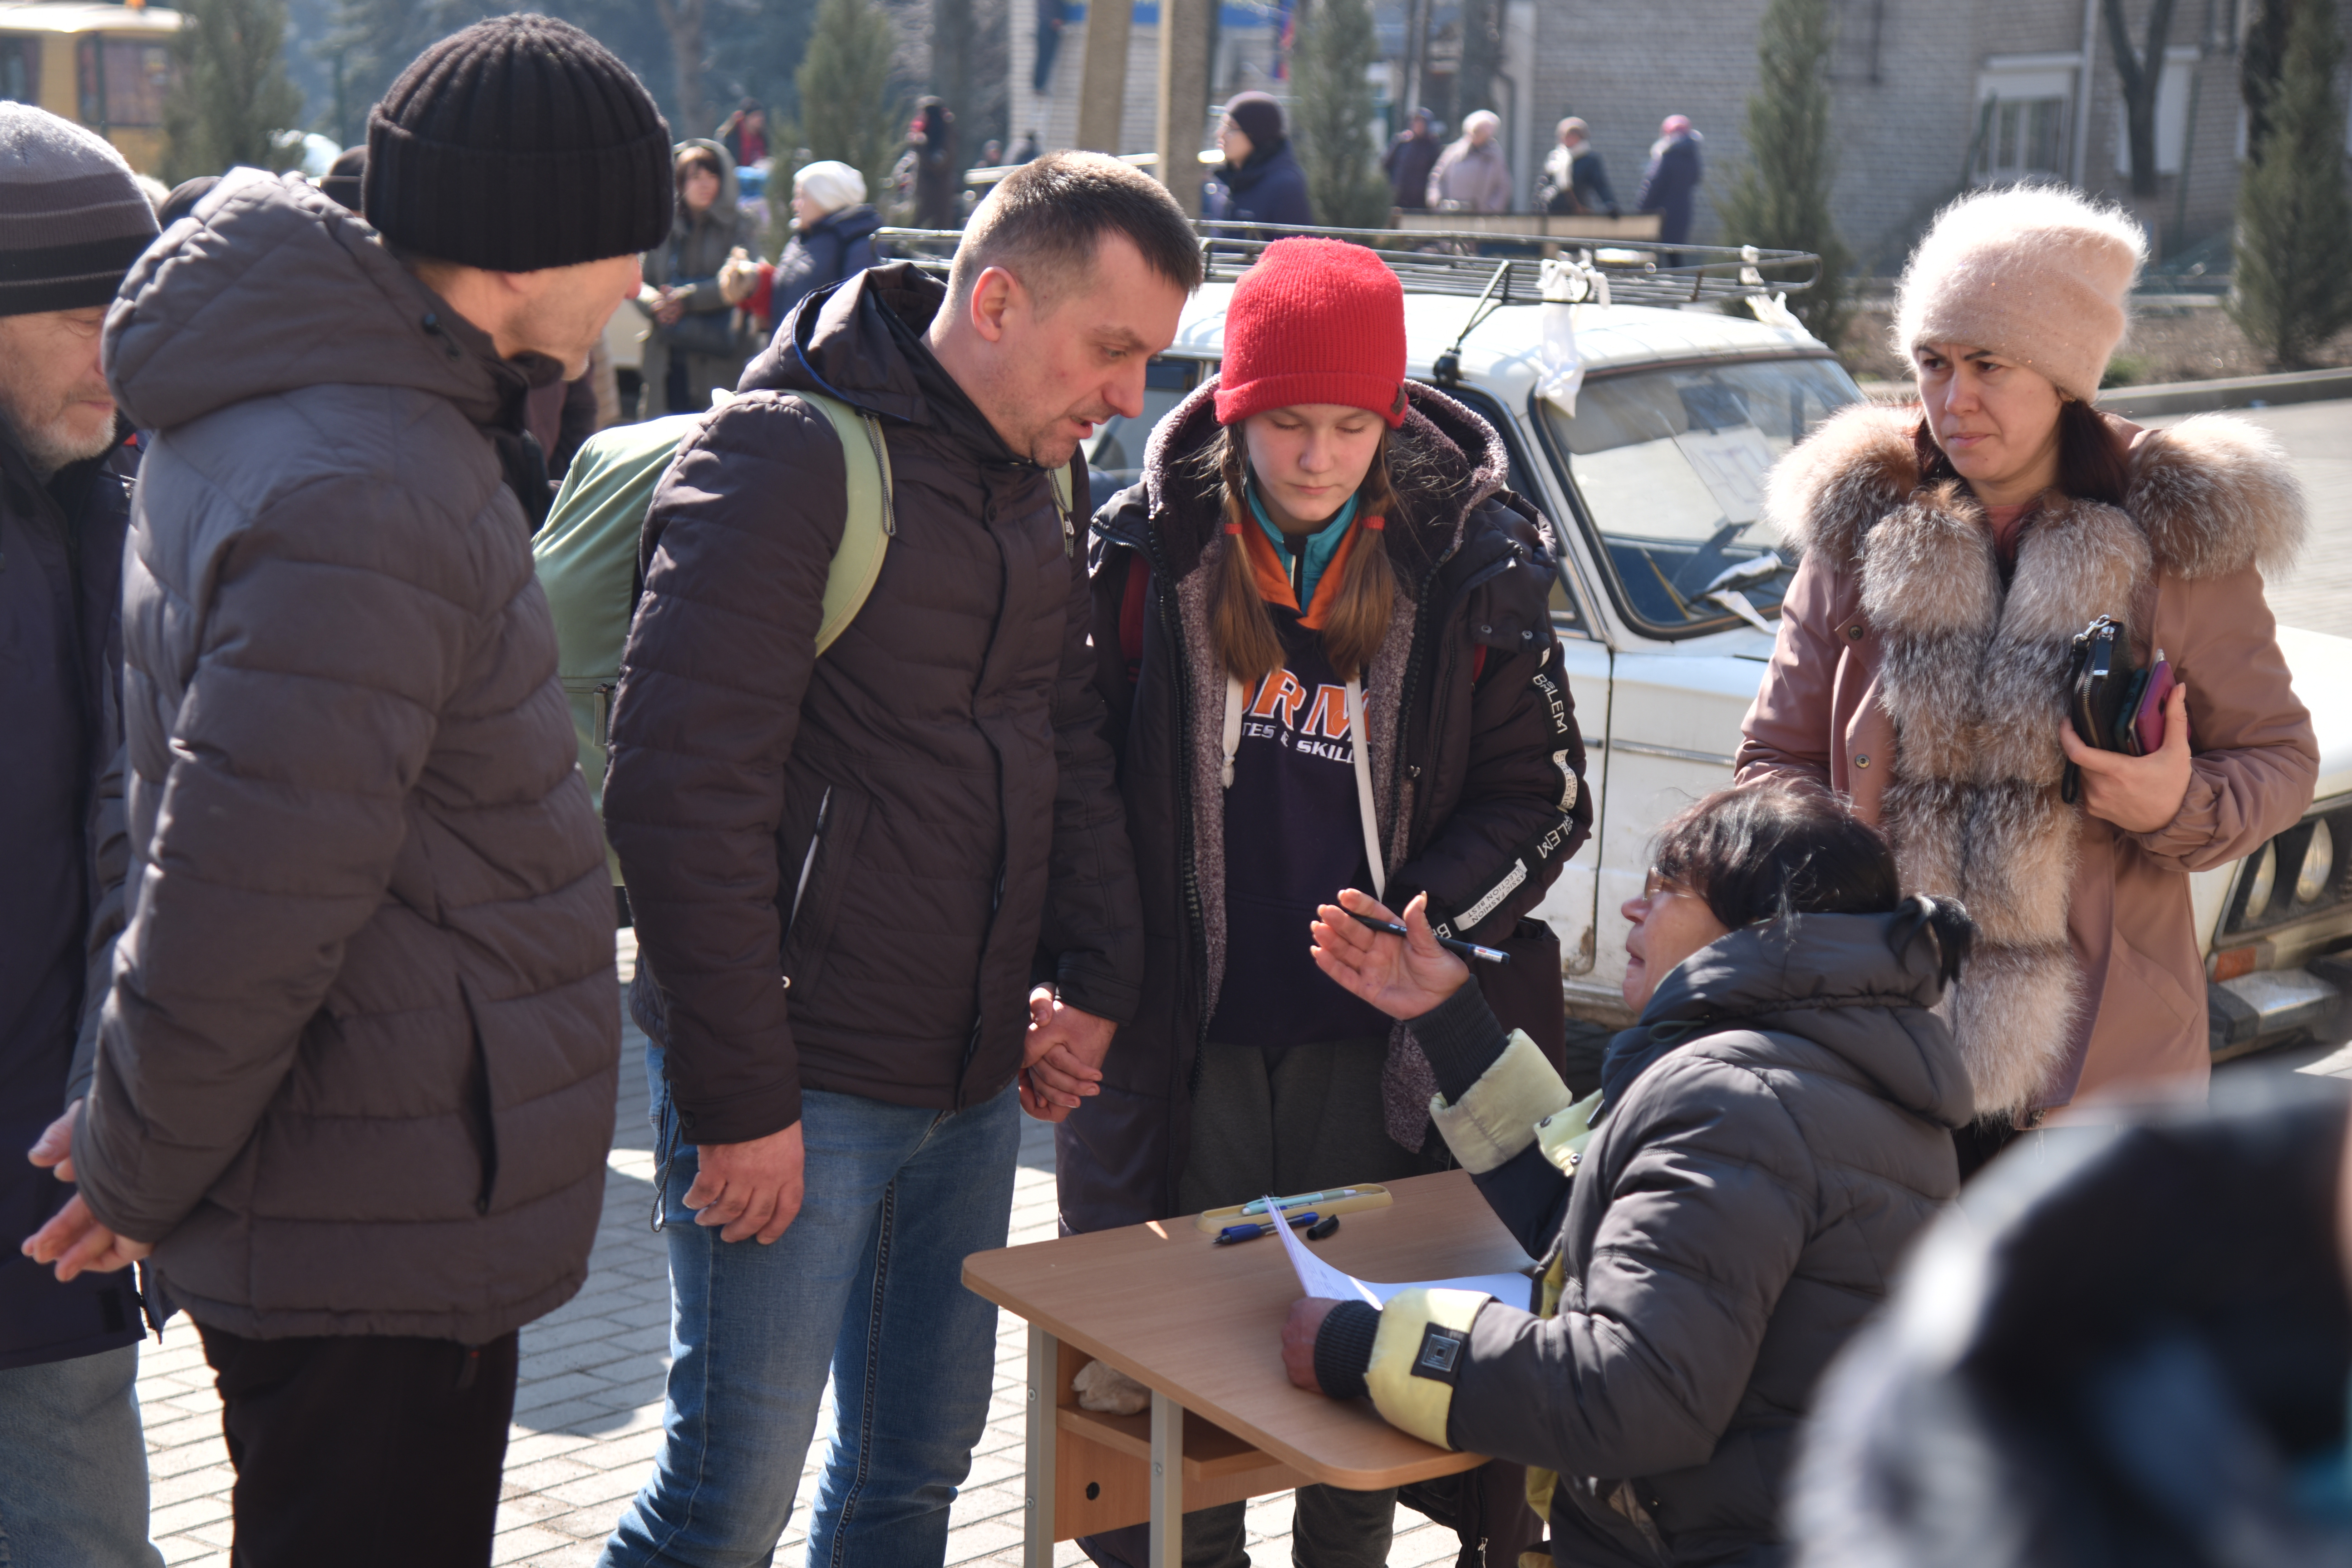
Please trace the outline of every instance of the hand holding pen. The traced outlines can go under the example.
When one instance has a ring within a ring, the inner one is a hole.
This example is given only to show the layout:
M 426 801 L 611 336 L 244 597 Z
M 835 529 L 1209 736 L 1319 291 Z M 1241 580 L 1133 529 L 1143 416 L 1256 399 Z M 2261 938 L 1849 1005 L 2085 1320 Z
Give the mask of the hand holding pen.
M 1426 894 L 1414 897 L 1400 922 L 1394 913 L 1361 891 L 1350 889 L 1340 891 L 1338 905 L 1321 905 L 1309 931 L 1315 942 L 1311 953 L 1318 968 L 1338 984 L 1395 1018 L 1407 1020 L 1421 1016 L 1443 1002 L 1470 978 L 1466 964 L 1444 945 L 1431 928 L 1426 916 Z M 1403 927 L 1403 940 L 1381 928 Z

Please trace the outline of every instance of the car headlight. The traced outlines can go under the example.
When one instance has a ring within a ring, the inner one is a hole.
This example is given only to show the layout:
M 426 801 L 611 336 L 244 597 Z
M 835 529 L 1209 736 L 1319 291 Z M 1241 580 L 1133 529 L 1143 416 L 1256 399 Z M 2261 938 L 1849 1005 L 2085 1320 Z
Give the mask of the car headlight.
M 2246 884 L 2246 889 L 2237 924 L 2251 925 L 2259 922 L 2267 911 L 2275 884 L 2277 866 L 2275 841 L 2265 844 L 2252 863 Z
M 2319 901 L 2326 892 L 2335 866 L 2335 849 L 2331 832 L 2326 819 L 2315 822 L 2303 855 L 2293 889 L 2295 904 L 2309 905 Z

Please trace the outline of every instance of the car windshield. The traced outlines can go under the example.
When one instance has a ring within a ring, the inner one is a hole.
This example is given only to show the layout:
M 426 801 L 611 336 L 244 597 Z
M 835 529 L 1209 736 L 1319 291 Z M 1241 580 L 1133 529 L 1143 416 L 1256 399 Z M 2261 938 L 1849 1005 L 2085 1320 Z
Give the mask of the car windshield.
M 1160 421 L 1183 400 L 1213 365 L 1178 359 L 1154 359 L 1147 368 L 1142 413 L 1137 419 L 1116 416 L 1097 429 L 1087 452 L 1093 498 L 1097 507 L 1141 479 L 1144 455 L 1149 437 Z
M 1570 486 L 1580 496 L 1627 610 L 1638 620 L 1664 631 L 1772 612 L 1786 586 L 1794 552 L 1783 562 L 1769 528 L 1760 521 L 1764 476 L 1774 461 L 1829 414 L 1863 395 L 1834 360 L 1813 358 L 1700 365 L 1598 376 L 1583 385 L 1573 416 L 1548 400 L 1540 405 L 1557 451 L 1565 451 Z

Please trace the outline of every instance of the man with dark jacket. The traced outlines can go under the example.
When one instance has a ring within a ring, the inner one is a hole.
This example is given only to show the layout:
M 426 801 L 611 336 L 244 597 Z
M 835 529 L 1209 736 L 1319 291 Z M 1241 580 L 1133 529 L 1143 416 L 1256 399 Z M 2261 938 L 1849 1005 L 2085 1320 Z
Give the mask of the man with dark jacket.
M 71 1162 L 81 1192 L 35 1240 L 63 1278 L 145 1256 L 197 1324 L 226 1405 L 240 1563 L 488 1563 L 516 1373 L 517 1330 L 577 1291 L 599 1217 L 617 1069 L 610 887 L 558 677 L 554 633 L 527 545 L 549 489 L 521 413 L 530 383 L 578 372 L 669 220 L 668 134 L 649 96 L 622 63 L 570 25 L 527 14 L 488 20 L 436 43 L 394 84 L 371 117 L 364 209 L 383 241 L 299 178 L 232 173 L 132 271 L 105 323 L 106 370 L 124 413 L 157 437 L 142 465 L 123 574 L 130 900 Z
M 1287 134 L 1281 104 L 1266 93 L 1252 91 L 1236 95 L 1228 104 L 1219 130 L 1219 146 L 1226 157 L 1203 195 L 1203 215 L 1210 219 L 1308 227 L 1315 222 L 1304 174 Z
M 120 583 L 131 461 L 99 359 L 105 304 L 157 229 L 150 205 L 121 156 L 98 135 L 30 105 L 0 101 L 0 687 L 8 702 L 6 763 L 0 767 L 0 1208 L 10 1241 L 30 1235 L 68 1202 L 74 1190 L 37 1165 L 56 1166 L 89 1070 L 74 1048 L 86 997 L 85 940 L 103 889 L 94 862 L 120 813 L 101 812 L 99 781 L 119 742 Z M 0 1540 L 13 1563 L 160 1565 L 148 1536 L 148 1473 L 134 1388 L 142 1307 L 128 1276 L 89 1276 L 62 1284 L 29 1259 L 0 1251 Z
M 1669 246 L 1688 240 L 1694 214 L 1695 192 L 1702 178 L 1701 147 L 1704 140 L 1685 115 L 1675 114 L 1662 121 L 1659 140 L 1654 143 L 1636 197 L 1636 211 L 1661 213 L 1660 240 Z M 1668 265 L 1678 264 L 1669 251 Z
M 645 585 L 622 665 L 604 805 L 608 833 L 628 879 L 641 955 L 629 1005 L 646 1031 L 675 1308 L 663 1453 L 607 1546 L 604 1564 L 766 1563 L 788 1518 L 830 1368 L 839 1419 L 810 1540 L 811 1561 L 940 1562 L 951 1500 L 988 1415 L 995 1310 L 960 1285 L 962 1258 L 1005 1239 L 1019 1132 L 1013 1080 L 1030 1060 L 1061 1047 L 1096 1064 L 1138 1005 L 1142 958 L 1134 868 L 1090 673 L 1083 465 L 1065 493 L 1056 477 L 1097 423 L 1140 415 L 1145 363 L 1171 341 L 1200 267 L 1192 231 L 1160 185 L 1100 154 L 1055 153 L 1016 170 L 973 215 L 944 289 L 906 262 L 875 268 L 812 296 L 666 474 L 646 521 L 640 557 Z M 822 659 L 813 656 L 830 563 L 845 531 L 847 468 L 832 424 L 803 399 L 821 391 L 870 415 L 887 450 L 895 531 L 870 596 Z
M 1382 167 L 1391 184 L 1393 205 L 1402 210 L 1425 210 L 1427 206 L 1427 184 L 1431 171 L 1443 148 L 1443 126 L 1425 107 L 1413 110 L 1408 130 L 1397 135 L 1383 153 Z
M 1573 115 L 1562 120 L 1558 126 L 1559 143 L 1549 154 L 1538 175 L 1535 192 L 1535 205 L 1545 214 L 1568 216 L 1605 213 L 1613 218 L 1619 216 L 1620 207 L 1599 153 L 1591 145 L 1586 121 Z

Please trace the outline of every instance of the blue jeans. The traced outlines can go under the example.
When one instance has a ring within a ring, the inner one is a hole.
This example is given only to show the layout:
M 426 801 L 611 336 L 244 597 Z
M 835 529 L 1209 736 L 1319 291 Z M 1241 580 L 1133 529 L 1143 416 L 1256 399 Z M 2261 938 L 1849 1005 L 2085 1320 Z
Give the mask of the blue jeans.
M 809 1568 L 937 1568 L 944 1561 L 950 1509 L 985 1425 L 992 1384 L 996 1310 L 961 1285 L 963 1258 L 1006 1241 L 1019 1138 L 1017 1098 L 1010 1088 L 985 1104 L 947 1113 L 821 1091 L 803 1095 L 804 1195 L 796 1219 L 774 1245 L 723 1242 L 681 1203 L 698 1169 L 696 1147 L 678 1141 L 659 1048 L 646 1052 L 673 1296 L 672 1368 L 667 1378 L 664 1446 L 654 1474 L 620 1520 L 599 1568 L 662 1564 L 718 1568 L 768 1564 L 790 1516 L 830 1369 L 836 1413 L 809 1541 Z
M 135 1384 L 138 1350 L 135 1344 L 65 1361 L 0 1371 L 0 1564 L 26 1568 L 162 1568 L 163 1558 L 149 1538 L 149 1477 Z

